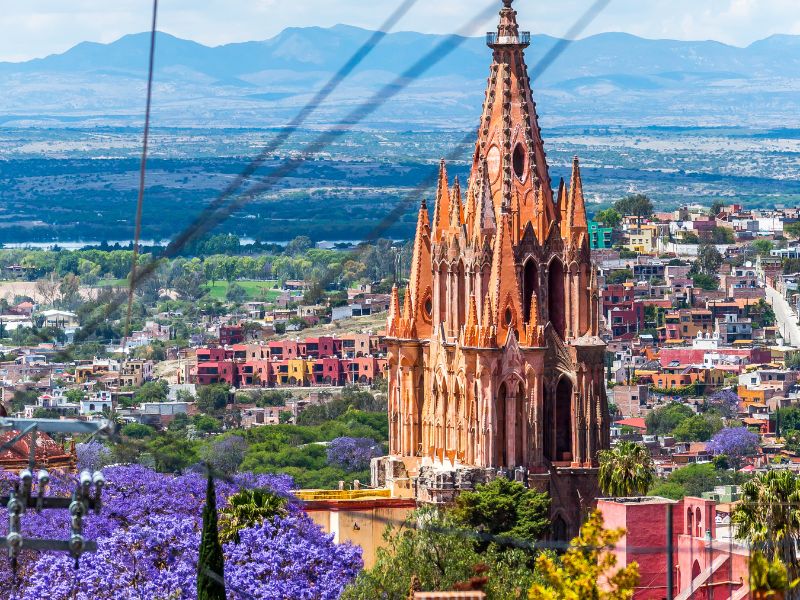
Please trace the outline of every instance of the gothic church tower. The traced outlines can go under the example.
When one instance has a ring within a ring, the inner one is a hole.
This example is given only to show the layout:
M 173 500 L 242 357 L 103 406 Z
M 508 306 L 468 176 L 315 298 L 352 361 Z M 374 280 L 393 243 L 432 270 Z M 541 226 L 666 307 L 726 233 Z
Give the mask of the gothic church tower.
M 556 538 L 573 534 L 596 493 L 597 451 L 609 446 L 609 429 L 603 372 L 605 345 L 598 336 L 598 290 L 590 253 L 580 167 L 576 156 L 568 188 L 561 181 L 554 195 L 524 56 L 531 34 L 519 31 L 511 0 L 504 0 L 497 31 L 486 35 L 493 56 L 470 174 L 463 193 L 458 179 L 450 182 L 442 161 L 432 216 L 424 200 L 419 210 L 409 284 L 402 294 L 395 287 L 388 319 L 390 456 L 377 480 L 391 480 L 422 501 L 446 501 L 459 489 L 503 473 L 550 492 L 553 499 L 553 527 Z

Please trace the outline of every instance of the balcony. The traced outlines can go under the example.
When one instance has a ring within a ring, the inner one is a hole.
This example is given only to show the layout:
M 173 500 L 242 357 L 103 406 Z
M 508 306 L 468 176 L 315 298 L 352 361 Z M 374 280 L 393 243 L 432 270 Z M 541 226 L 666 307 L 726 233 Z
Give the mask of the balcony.
M 530 43 L 530 31 L 520 31 L 517 36 L 499 36 L 497 32 L 486 32 L 486 42 L 487 46 L 491 47 L 509 45 L 515 45 L 528 46 Z

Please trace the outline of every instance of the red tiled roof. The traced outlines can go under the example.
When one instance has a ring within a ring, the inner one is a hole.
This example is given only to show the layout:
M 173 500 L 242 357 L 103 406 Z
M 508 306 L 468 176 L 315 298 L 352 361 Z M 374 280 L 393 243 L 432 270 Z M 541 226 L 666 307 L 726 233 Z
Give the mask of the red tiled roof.
M 38 433 L 36 438 L 35 457 L 37 466 L 67 468 L 74 468 L 76 459 L 74 455 L 66 451 L 48 435 L 44 433 Z M 0 468 L 11 469 L 23 468 L 28 465 L 30 436 L 26 435 L 8 448 L 0 451 Z M 20 432 L 14 431 L 0 432 L 0 446 Z
M 640 417 L 634 417 L 632 418 L 628 418 L 616 421 L 615 423 L 616 425 L 627 426 L 646 430 L 647 426 L 646 427 L 645 419 Z

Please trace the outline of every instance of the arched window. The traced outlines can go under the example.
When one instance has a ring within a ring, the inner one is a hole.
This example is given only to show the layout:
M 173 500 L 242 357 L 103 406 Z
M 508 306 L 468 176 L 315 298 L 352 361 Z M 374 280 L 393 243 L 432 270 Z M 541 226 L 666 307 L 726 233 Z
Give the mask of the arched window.
M 548 317 L 550 322 L 559 336 L 563 339 L 565 334 L 565 308 L 564 269 L 562 263 L 557 258 L 551 261 L 548 270 L 548 297 L 547 301 L 548 309 Z
M 457 269 L 457 297 L 455 300 L 457 304 L 458 325 L 464 324 L 466 320 L 466 311 L 467 303 L 465 270 L 463 262 L 459 262 Z
M 701 509 L 697 506 L 695 513 L 696 537 L 702 537 L 703 535 L 702 514 Z
M 531 299 L 533 292 L 539 293 L 538 278 L 538 269 L 534 259 L 530 258 L 525 264 L 523 271 L 523 305 L 524 321 L 527 323 L 531 321 Z
M 438 286 L 439 293 L 438 296 L 438 322 L 443 323 L 447 322 L 447 309 L 448 305 L 447 288 L 448 269 L 446 264 L 442 263 L 439 268 L 438 279 L 439 277 Z

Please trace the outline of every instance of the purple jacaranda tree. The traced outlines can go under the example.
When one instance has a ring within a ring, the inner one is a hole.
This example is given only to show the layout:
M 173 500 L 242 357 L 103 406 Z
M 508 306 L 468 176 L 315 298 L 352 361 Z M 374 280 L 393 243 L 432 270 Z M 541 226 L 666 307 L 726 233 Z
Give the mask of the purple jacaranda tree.
M 321 530 L 305 513 L 296 512 L 285 517 L 265 521 L 258 526 L 240 531 L 240 543 L 227 543 L 224 547 L 227 581 L 229 585 L 229 591 L 239 589 L 245 590 L 257 598 L 267 600 L 281 600 L 287 598 L 308 598 L 316 600 L 334 600 L 338 598 L 343 588 L 354 579 L 363 566 L 360 549 L 348 544 L 341 545 L 333 543 L 333 536 L 324 534 Z
M 715 434 L 707 444 L 706 450 L 713 455 L 724 455 L 728 457 L 730 464 L 736 468 L 741 464 L 741 459 L 746 456 L 754 454 L 758 450 L 759 444 L 759 435 L 750 431 L 745 427 L 731 427 L 722 429 Z
M 244 459 L 248 445 L 243 437 L 236 435 L 230 435 L 211 443 L 205 447 L 203 454 L 203 458 L 211 468 L 220 473 L 229 475 L 236 472 Z
M 331 441 L 327 448 L 327 459 L 329 464 L 338 466 L 349 471 L 358 471 L 368 468 L 372 458 L 382 454 L 380 445 L 370 438 L 338 437 Z
M 98 552 L 83 554 L 76 572 L 74 559 L 65 553 L 24 551 L 20 558 L 17 597 L 27 599 L 81 600 L 175 598 L 194 600 L 196 596 L 196 574 L 206 479 L 203 473 L 189 473 L 177 476 L 158 473 L 138 465 L 109 467 L 103 470 L 108 483 L 103 493 L 104 505 L 99 515 L 89 514 L 86 519 L 85 536 L 98 542 Z M 336 544 L 316 526 L 295 501 L 290 501 L 286 518 L 240 531 L 240 536 L 257 546 L 245 549 L 231 543 L 225 546 L 225 578 L 243 592 L 257 598 L 335 598 L 362 567 L 359 548 Z M 247 473 L 234 476 L 231 480 L 217 480 L 217 504 L 222 510 L 229 496 L 244 487 L 266 488 L 291 499 L 292 479 L 284 475 L 255 475 Z M 66 511 L 47 510 L 39 514 L 29 510 L 22 518 L 23 534 L 30 537 L 59 537 L 66 540 L 69 535 L 69 517 Z M 52 473 L 51 494 L 69 495 L 76 482 L 75 475 Z M 0 561 L 0 598 L 15 597 L 11 570 L 7 561 Z M 0 472 L 0 487 L 7 487 L 17 474 Z M 264 578 L 266 560 L 281 567 Z M 7 523 L 4 507 L 0 512 L 0 523 Z M 230 587 L 230 598 L 247 597 L 236 595 Z
M 78 470 L 87 470 L 92 471 L 99 470 L 111 461 L 111 452 L 107 446 L 101 442 L 94 440 L 89 442 L 76 444 L 77 464 Z
M 708 397 L 707 402 L 707 407 L 717 409 L 723 417 L 730 418 L 736 415 L 738 411 L 740 402 L 740 398 L 736 392 L 730 388 L 726 388 L 715 393 Z

